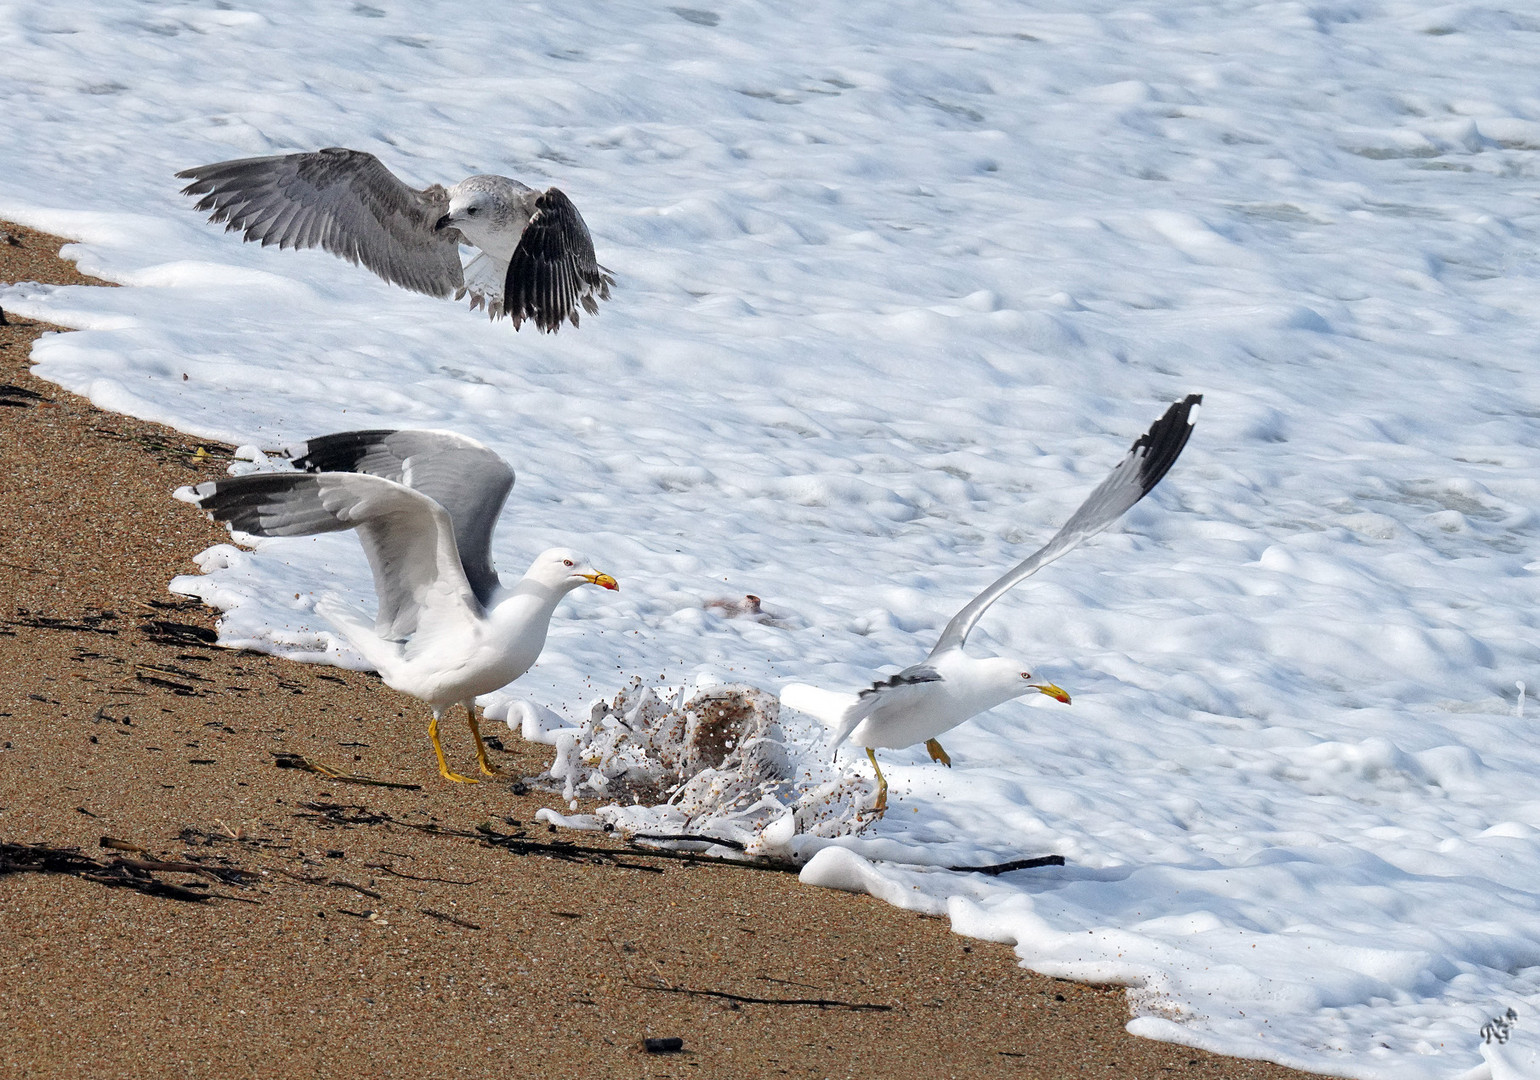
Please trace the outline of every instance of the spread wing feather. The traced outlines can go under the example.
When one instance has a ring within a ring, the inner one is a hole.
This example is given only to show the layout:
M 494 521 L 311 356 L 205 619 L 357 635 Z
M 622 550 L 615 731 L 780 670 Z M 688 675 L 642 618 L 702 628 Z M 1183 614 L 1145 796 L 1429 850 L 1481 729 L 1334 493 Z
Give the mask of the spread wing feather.
M 375 632 L 385 640 L 403 641 L 425 624 L 482 612 L 462 569 L 448 512 L 427 495 L 382 477 L 353 473 L 305 473 L 281 472 L 228 478 L 179 489 L 175 494 L 237 530 L 261 537 L 296 536 L 356 529 L 372 569 L 379 603 Z
M 1170 469 L 1185 446 L 1192 429 L 1192 414 L 1203 398 L 1195 393 L 1174 404 L 1135 442 L 1127 454 L 1046 545 L 1006 573 L 961 609 L 947 625 L 929 656 L 960 647 L 987 608 L 1018 583 L 1109 526 L 1150 491 Z
M 489 605 L 500 582 L 491 557 L 492 536 L 503 506 L 515 482 L 515 471 L 495 452 L 475 441 L 451 432 L 426 430 L 363 430 L 320 436 L 288 448 L 295 466 L 313 473 L 336 472 L 369 474 L 402 484 L 429 497 L 448 513 L 461 563 L 470 586 L 483 605 Z
M 535 210 L 509 262 L 503 290 L 503 312 L 512 318 L 516 327 L 529 318 L 541 331 L 557 331 L 566 319 L 575 327 L 579 324 L 579 307 L 591 314 L 597 313 L 597 299 L 608 299 L 615 279 L 597 263 L 591 236 L 575 206 L 561 190 L 552 187 L 535 198 Z
M 446 297 L 462 286 L 458 230 L 433 228 L 449 206 L 446 190 L 437 184 L 423 190 L 411 189 L 370 153 L 335 147 L 312 152 L 226 161 L 185 170 L 175 175 L 191 181 L 181 193 L 199 198 L 195 209 L 210 213 L 210 221 L 243 233 L 244 239 L 285 248 L 320 247 L 355 264 L 360 263 L 389 282 L 433 296 Z

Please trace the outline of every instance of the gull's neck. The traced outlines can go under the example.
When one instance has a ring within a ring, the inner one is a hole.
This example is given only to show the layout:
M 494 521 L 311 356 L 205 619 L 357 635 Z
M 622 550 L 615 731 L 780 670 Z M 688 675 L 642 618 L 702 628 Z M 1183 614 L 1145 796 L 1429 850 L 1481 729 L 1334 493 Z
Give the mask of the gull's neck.
M 481 622 L 481 640 L 497 658 L 492 668 L 496 673 L 496 686 L 519 677 L 535 663 L 543 649 L 554 609 L 570 589 L 525 577 L 509 588 L 501 589 Z
M 488 617 L 492 618 L 505 612 L 525 619 L 542 613 L 548 619 L 562 599 L 573 589 L 569 585 L 553 586 L 529 576 L 525 576 L 509 587 L 504 585 L 499 588 L 488 608 Z

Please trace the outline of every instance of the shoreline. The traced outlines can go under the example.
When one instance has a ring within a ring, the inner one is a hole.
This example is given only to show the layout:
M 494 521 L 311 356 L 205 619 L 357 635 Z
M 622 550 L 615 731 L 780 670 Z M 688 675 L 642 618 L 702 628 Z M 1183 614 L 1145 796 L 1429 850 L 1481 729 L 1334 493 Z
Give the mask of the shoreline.
M 441 782 L 425 739 L 426 711 L 369 675 L 213 647 L 214 612 L 166 592 L 166 583 L 226 532 L 168 496 L 174 486 L 222 475 L 228 449 L 108 412 L 29 374 L 30 342 L 50 328 L 9 314 L 0 331 L 6 458 L 0 510 L 27 527 L 0 541 L 0 841 L 86 858 L 98 868 L 0 873 L 0 1013 L 12 1035 L 0 1049 L 0 1073 L 25 1077 L 291 1074 L 324 1067 L 335 1076 L 391 1076 L 452 1067 L 463 1075 L 642 1076 L 1169 1076 L 1273 1080 L 1310 1074 L 1129 1036 L 1124 990 L 1049 979 L 1019 968 L 1009 947 L 955 936 L 943 921 L 907 913 L 867 896 L 802 887 L 792 875 L 637 857 L 602 837 L 571 839 L 531 820 L 553 798 L 516 782 L 547 767 L 551 749 L 499 733 L 492 752 L 508 777 L 469 788 Z M 21 243 L 0 243 L 0 280 L 99 285 L 56 257 L 58 238 L 0 221 Z M 281 764 L 299 755 L 404 786 L 350 785 Z M 445 752 L 464 761 L 470 743 L 463 725 L 446 724 Z M 682 1038 L 682 1053 L 646 1054 L 642 1039 Z

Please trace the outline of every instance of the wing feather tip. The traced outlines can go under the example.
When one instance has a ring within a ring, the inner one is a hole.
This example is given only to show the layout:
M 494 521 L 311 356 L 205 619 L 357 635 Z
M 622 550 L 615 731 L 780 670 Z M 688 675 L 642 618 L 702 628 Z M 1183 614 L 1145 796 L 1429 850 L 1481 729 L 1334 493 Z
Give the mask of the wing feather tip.
M 215 489 L 215 482 L 204 482 L 196 485 L 184 485 L 177 488 L 172 492 L 172 497 L 182 502 L 201 507 L 202 500 L 212 494 Z

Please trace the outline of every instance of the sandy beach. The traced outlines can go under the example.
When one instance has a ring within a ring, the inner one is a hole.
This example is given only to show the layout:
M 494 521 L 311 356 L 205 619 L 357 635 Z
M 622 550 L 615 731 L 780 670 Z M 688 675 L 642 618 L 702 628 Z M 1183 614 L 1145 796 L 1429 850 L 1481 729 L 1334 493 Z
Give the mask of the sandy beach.
M 874 899 L 801 886 L 793 874 L 664 857 L 531 822 L 556 797 L 525 781 L 545 771 L 550 751 L 488 723 L 502 777 L 470 787 L 441 781 L 426 737 L 426 709 L 365 674 L 299 664 L 214 646 L 215 612 L 167 593 L 166 583 L 227 533 L 168 495 L 175 486 L 223 474 L 229 450 L 97 408 L 29 375 L 28 353 L 36 336 L 59 329 L 10 316 L 0 332 L 0 441 L 8 466 L 0 478 L 0 736 L 0 1074 L 8 1077 L 507 1076 L 1282 1078 L 1307 1074 L 1129 1037 L 1124 990 L 1047 979 L 1018 968 L 1009 947 L 954 936 L 944 921 L 907 914 Z M 90 283 L 56 255 L 61 239 L 0 222 L 0 280 Z M 474 760 L 464 723 L 446 724 L 445 750 L 462 766 Z M 391 785 L 346 784 L 295 765 L 320 761 Z M 647 1053 L 644 1039 L 680 1039 L 679 1051 Z

